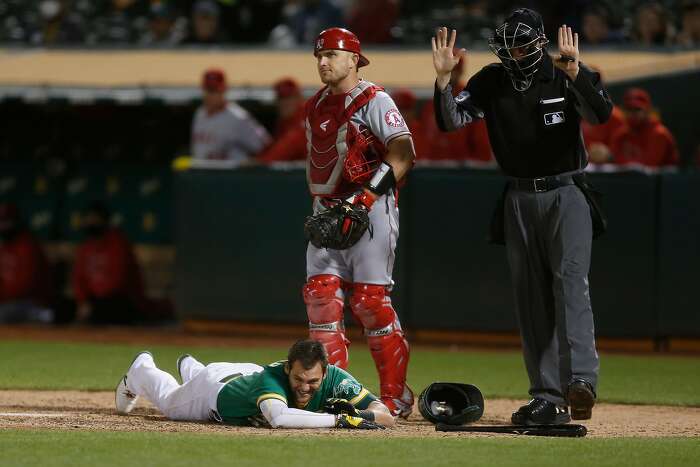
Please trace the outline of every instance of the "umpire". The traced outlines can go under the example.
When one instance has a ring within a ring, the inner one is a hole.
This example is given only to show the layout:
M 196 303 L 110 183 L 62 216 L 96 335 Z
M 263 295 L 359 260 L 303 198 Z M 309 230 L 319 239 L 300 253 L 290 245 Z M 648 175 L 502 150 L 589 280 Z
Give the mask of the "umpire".
M 492 148 L 501 169 L 508 178 L 507 188 L 494 216 L 491 235 L 505 242 L 517 302 L 516 306 L 532 400 L 511 415 L 513 424 L 560 424 L 575 419 L 589 419 L 595 402 L 599 365 L 595 344 L 593 316 L 590 302 L 588 276 L 593 234 L 604 230 L 604 223 L 597 202 L 582 173 L 588 159 L 580 132 L 580 118 L 596 125 L 605 122 L 612 111 L 612 102 L 601 85 L 600 76 L 579 62 L 578 37 L 564 24 L 558 31 L 559 55 L 553 60 L 544 49 L 547 42 L 541 16 L 533 10 L 522 8 L 513 11 L 488 42 L 501 63 L 488 65 L 472 77 L 463 91 L 454 98 L 451 83 L 457 82 L 458 62 L 466 59 L 466 49 L 455 50 L 456 31 L 440 28 L 432 42 L 434 64 L 437 76 L 434 98 L 437 124 L 444 131 L 452 131 L 479 118 L 485 118 Z

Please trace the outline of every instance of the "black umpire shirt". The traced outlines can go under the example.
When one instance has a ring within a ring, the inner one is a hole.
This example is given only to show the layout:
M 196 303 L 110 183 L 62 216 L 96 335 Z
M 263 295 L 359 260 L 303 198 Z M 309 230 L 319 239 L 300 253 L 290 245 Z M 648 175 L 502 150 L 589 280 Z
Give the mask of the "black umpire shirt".
M 522 92 L 515 89 L 507 72 L 500 63 L 487 65 L 470 79 L 464 91 L 453 99 L 451 85 L 441 92 L 436 85 L 434 97 L 436 121 L 442 131 L 452 131 L 469 123 L 475 118 L 485 118 L 491 145 L 496 159 L 505 174 L 512 177 L 533 178 L 583 170 L 588 162 L 580 128 L 581 117 L 593 124 L 605 123 L 612 112 L 612 102 L 602 86 L 599 74 L 579 63 L 579 72 L 575 81 L 571 81 L 563 71 L 556 68 L 546 51 L 542 63 L 529 88 Z

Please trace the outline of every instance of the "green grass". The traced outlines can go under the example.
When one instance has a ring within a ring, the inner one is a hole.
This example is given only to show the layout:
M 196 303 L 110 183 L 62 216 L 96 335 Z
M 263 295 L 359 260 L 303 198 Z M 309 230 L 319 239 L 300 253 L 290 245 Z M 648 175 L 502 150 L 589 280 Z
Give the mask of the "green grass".
M 696 439 L 555 439 L 525 438 L 440 438 L 421 439 L 381 438 L 319 438 L 319 442 L 313 442 L 314 438 L 290 437 L 242 436 L 217 434 L 62 431 L 31 431 L 10 430 L 0 433 L 0 465 L 7 466 L 149 466 L 234 465 L 238 467 L 257 466 L 282 466 L 286 467 L 323 465 L 336 467 L 368 465 L 393 466 L 504 466 L 537 467 L 570 465 L 603 467 L 608 466 L 676 466 L 695 465 L 700 455 L 700 442 Z
M 145 347 L 130 345 L 45 342 L 0 341 L 0 389 L 58 389 L 111 390 L 128 366 L 135 353 Z M 604 355 L 601 358 L 600 400 L 611 402 L 700 406 L 700 358 L 653 356 Z M 409 382 L 417 392 L 433 381 L 457 381 L 475 383 L 487 397 L 507 397 L 525 399 L 528 385 L 520 352 L 454 352 L 413 348 L 409 370 Z M 189 352 L 204 362 L 219 361 L 254 362 L 263 364 L 284 358 L 287 349 L 283 347 L 248 348 L 186 348 L 175 346 L 149 346 L 159 366 L 167 371 L 175 372 L 175 360 L 179 354 Z M 366 346 L 358 341 L 351 348 L 351 372 L 371 390 L 376 391 L 378 386 L 376 372 Z

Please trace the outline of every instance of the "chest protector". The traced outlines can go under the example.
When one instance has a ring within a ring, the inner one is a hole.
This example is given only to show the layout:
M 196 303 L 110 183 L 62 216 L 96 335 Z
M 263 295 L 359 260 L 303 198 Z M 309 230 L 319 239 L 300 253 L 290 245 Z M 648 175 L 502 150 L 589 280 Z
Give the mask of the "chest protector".
M 362 81 L 348 93 L 340 95 L 332 95 L 327 87 L 322 89 L 306 103 L 307 181 L 312 195 L 324 197 L 345 196 L 357 191 L 361 185 L 370 179 L 372 174 L 380 162 L 385 151 L 381 143 L 375 141 L 374 137 L 365 126 L 360 126 L 360 131 L 350 121 L 352 115 L 371 101 L 382 88 L 366 81 Z

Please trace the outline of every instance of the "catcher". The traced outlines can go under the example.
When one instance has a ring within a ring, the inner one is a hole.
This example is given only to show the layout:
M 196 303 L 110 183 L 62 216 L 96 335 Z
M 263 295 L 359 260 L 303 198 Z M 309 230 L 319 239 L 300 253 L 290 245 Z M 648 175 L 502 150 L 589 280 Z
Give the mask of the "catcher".
M 322 31 L 316 40 L 314 52 L 321 81 L 326 85 L 306 103 L 307 181 L 313 200 L 314 215 L 306 219 L 305 233 L 309 243 L 307 251 L 307 281 L 303 288 L 303 297 L 307 310 L 311 338 L 323 342 L 331 363 L 343 369 L 348 365 L 348 341 L 345 336 L 343 310 L 347 292 L 353 317 L 363 326 L 379 375 L 382 401 L 395 416 L 408 417 L 412 410 L 413 395 L 406 383 L 409 348 L 390 298 L 395 249 L 398 235 L 397 187 L 413 164 L 415 154 L 410 131 L 392 99 L 382 88 L 358 77 L 358 69 L 370 63 L 361 53 L 359 39 L 347 29 L 333 28 Z
M 214 421 L 227 424 L 277 428 L 341 428 L 380 429 L 394 424 L 394 419 L 384 405 L 349 374 L 342 369 L 329 365 L 323 346 L 318 341 L 302 340 L 294 344 L 289 350 L 287 360 L 273 363 L 264 367 L 251 363 L 212 363 L 205 366 L 189 354 L 178 358 L 177 367 L 183 384 L 179 385 L 173 376 L 157 368 L 150 352 L 139 353 L 117 385 L 115 398 L 117 413 L 125 415 L 131 412 L 140 396 L 145 396 L 167 417 L 173 420 L 194 421 Z

